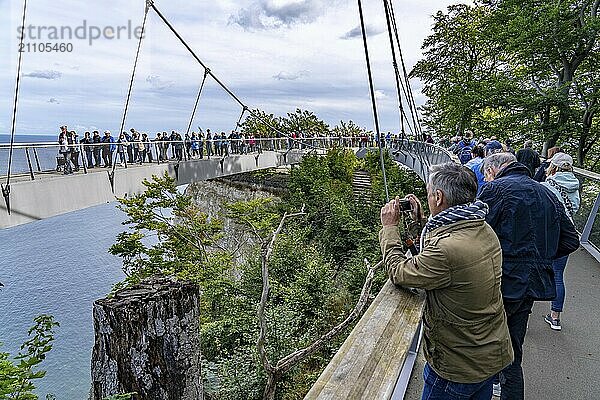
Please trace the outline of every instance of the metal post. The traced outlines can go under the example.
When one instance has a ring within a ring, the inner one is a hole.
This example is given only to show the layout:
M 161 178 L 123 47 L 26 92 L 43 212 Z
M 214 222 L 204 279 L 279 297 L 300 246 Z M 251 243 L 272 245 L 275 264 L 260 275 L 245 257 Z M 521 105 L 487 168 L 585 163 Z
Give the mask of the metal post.
M 25 149 L 28 165 L 31 178 L 31 180 L 35 180 L 35 178 L 31 162 L 30 153 L 29 155 L 28 147 L 25 147 Z
M 581 234 L 581 244 L 588 244 L 590 239 L 590 235 L 592 232 L 592 228 L 596 219 L 596 217 L 600 208 L 600 194 L 598 194 L 590 212 L 590 214 Z
M 36 148 L 34 146 L 33 149 L 35 159 L 38 172 L 41 172 L 41 169 L 39 159 Z
M 86 174 L 88 173 L 87 168 L 87 163 L 86 165 L 87 159 L 87 158 L 82 145 L 81 146 L 81 142 L 79 145 L 79 152 L 81 155 L 84 172 Z

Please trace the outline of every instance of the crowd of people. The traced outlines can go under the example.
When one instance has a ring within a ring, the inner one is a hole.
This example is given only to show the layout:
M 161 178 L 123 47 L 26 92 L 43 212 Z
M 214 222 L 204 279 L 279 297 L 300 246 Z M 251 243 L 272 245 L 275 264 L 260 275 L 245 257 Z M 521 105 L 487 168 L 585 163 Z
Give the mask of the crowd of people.
M 165 132 L 158 132 L 154 138 L 150 139 L 147 133 L 141 133 L 133 128 L 128 132 L 123 132 L 115 138 L 110 131 L 104 131 L 102 136 L 98 131 L 86 132 L 81 140 L 75 131 L 69 131 L 67 126 L 61 126 L 61 131 L 58 138 L 61 168 L 63 165 L 65 174 L 69 174 L 78 171 L 83 162 L 87 168 L 96 168 L 101 167 L 108 168 L 113 166 L 113 161 L 120 165 L 150 163 L 157 161 L 162 162 L 173 160 L 194 159 L 215 156 L 226 156 L 232 154 L 244 154 L 258 150 L 258 140 L 252 135 L 247 136 L 234 130 L 228 136 L 224 132 L 218 133 L 212 133 L 208 128 L 205 134 L 203 131 L 182 135 L 174 130 L 169 134 Z M 271 145 L 272 149 L 283 147 L 280 141 L 272 141 Z
M 158 132 L 154 138 L 150 138 L 147 133 L 141 133 L 133 128 L 128 132 L 124 131 L 116 137 L 107 129 L 100 135 L 99 131 L 85 132 L 81 139 L 76 131 L 69 131 L 67 126 L 61 126 L 58 140 L 60 157 L 60 167 L 68 174 L 78 171 L 83 163 L 87 168 L 112 167 L 114 161 L 120 165 L 150 163 L 154 161 L 163 162 L 171 160 L 198 159 L 215 156 L 223 157 L 235 154 L 246 154 L 264 150 L 277 151 L 295 148 L 299 149 L 329 147 L 334 144 L 346 147 L 364 148 L 378 146 L 379 140 L 375 133 L 365 133 L 336 137 L 332 134 L 326 138 L 315 133 L 292 132 L 288 137 L 278 133 L 266 138 L 233 130 L 228 134 L 224 132 L 213 132 L 209 129 L 182 135 L 178 131 Z M 388 132 L 383 136 L 382 147 L 398 147 L 400 137 Z M 429 143 L 433 143 L 432 137 L 428 134 L 424 139 Z
M 120 165 L 150 163 L 155 161 L 162 162 L 171 160 L 198 159 L 214 156 L 222 157 L 231 155 L 252 153 L 263 150 L 286 150 L 292 148 L 301 149 L 319 147 L 332 143 L 323 143 L 323 138 L 315 134 L 293 133 L 287 137 L 277 133 L 274 137 L 265 138 L 232 130 L 228 135 L 224 132 L 213 132 L 209 129 L 182 135 L 178 131 L 166 132 L 158 132 L 154 138 L 150 138 L 147 133 L 141 133 L 133 128 L 128 132 L 123 132 L 115 138 L 108 129 L 101 135 L 99 131 L 85 132 L 81 140 L 77 132 L 68 130 L 68 126 L 60 126 L 61 131 L 58 138 L 60 158 L 59 167 L 64 168 L 64 173 L 68 174 L 78 171 L 83 162 L 87 168 L 112 167 L 114 161 Z M 345 146 L 368 147 L 375 142 L 374 136 L 366 135 L 340 139 L 340 144 Z
M 572 220 L 580 205 L 579 182 L 573 173 L 573 158 L 557 147 L 549 149 L 547 161 L 541 162 L 530 141 L 525 142 L 523 148 L 515 152 L 510 143 L 502 143 L 494 138 L 476 141 L 468 131 L 464 138 L 456 138 L 446 145 L 460 159 L 460 163 L 441 164 L 431 168 L 427 189 L 427 200 L 431 216 L 425 219 L 420 201 L 414 194 L 405 198 L 410 201 L 412 218 L 422 229 L 419 254 L 408 257 L 400 220 L 399 198 L 382 207 L 380 242 L 387 274 L 395 284 L 426 289 L 426 303 L 423 321 L 425 358 L 423 399 L 461 399 L 488 400 L 495 394 L 505 400 L 524 400 L 523 346 L 534 301 L 550 301 L 550 311 L 542 318 L 553 331 L 561 331 L 561 316 L 565 300 L 564 271 L 569 255 L 579 247 L 579 237 Z

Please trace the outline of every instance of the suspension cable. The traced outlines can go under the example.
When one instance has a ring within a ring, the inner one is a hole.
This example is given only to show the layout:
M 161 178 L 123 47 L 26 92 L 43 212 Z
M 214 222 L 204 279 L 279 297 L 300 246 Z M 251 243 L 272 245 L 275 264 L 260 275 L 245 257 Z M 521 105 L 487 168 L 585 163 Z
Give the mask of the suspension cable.
M 413 119 L 413 123 L 417 132 L 422 136 L 422 132 L 418 115 L 416 105 L 412 91 L 410 87 L 410 83 L 407 72 L 403 54 L 402 49 L 400 45 L 400 41 L 397 27 L 395 14 L 393 6 L 393 2 L 388 2 L 392 22 L 396 40 L 398 46 L 399 54 L 400 59 L 403 71 L 407 94 L 407 98 L 411 112 L 411 115 Z
M 248 111 L 247 107 L 244 106 L 242 109 L 240 116 L 234 128 L 235 131 L 237 131 L 238 127 L 239 127 L 242 120 L 246 111 Z
M 259 114 L 250 109 L 247 105 L 243 103 L 239 97 L 222 82 L 198 56 L 190 46 L 174 27 L 160 11 L 156 6 L 153 1 L 148 0 L 150 6 L 171 31 L 184 46 L 197 62 L 208 71 L 208 75 L 234 100 L 251 115 L 253 116 L 263 123 L 270 129 L 275 132 L 280 134 L 285 137 L 290 138 L 295 142 L 301 142 L 297 139 L 291 138 L 291 135 L 285 133 L 273 126 Z M 324 149 L 307 144 L 304 144 L 308 147 L 312 147 L 316 149 Z
M 1 185 L 1 190 L 5 200 L 8 214 L 11 214 L 10 199 L 10 183 L 13 153 L 15 134 L 16 123 L 18 104 L 18 98 L 20 86 L 20 82 L 22 61 L 22 57 L 24 52 L 20 51 L 19 53 L 17 69 L 16 81 L 13 110 L 11 129 L 11 136 L 9 154 L 7 176 L 6 185 Z M 20 45 L 20 50 L 23 46 L 25 31 L 25 27 L 27 4 L 27 0 L 24 0 L 21 30 Z
M 406 68 L 402 48 L 400 42 L 393 5 L 393 2 L 388 0 L 383 0 L 386 5 L 386 18 L 387 16 L 388 10 L 397 45 L 402 67 L 404 77 L 402 85 L 408 103 L 413 123 L 415 129 L 413 133 L 414 138 L 418 141 L 424 140 L 417 109 Z M 421 165 L 428 169 L 432 164 L 429 159 L 423 155 L 424 148 L 423 150 L 417 143 L 416 153 L 417 157 L 421 163 Z
M 123 114 L 119 132 L 117 133 L 119 136 L 122 134 L 125 124 L 126 119 L 131 96 L 136 73 L 141 47 L 142 41 L 144 37 L 146 28 L 146 24 L 149 10 L 149 7 L 153 4 L 153 0 L 146 0 L 146 3 L 140 37 L 138 43 L 135 59 L 132 72 L 127 96 Z M 113 160 L 112 172 L 109 175 L 109 177 L 114 191 L 114 172 L 116 168 L 116 160 Z
M 368 51 L 367 37 L 366 33 L 361 0 L 358 0 L 358 4 L 360 19 L 365 55 L 371 98 L 375 128 L 378 140 L 379 153 L 380 157 L 380 162 L 382 170 L 386 197 L 386 202 L 389 202 L 389 195 L 387 179 L 382 146 L 382 138 L 379 126 L 379 122 L 377 108 L 371 68 L 370 59 Z
M 196 100 L 190 119 L 187 129 L 186 134 L 189 134 L 195 115 L 200 98 L 206 81 L 208 75 L 210 70 L 206 67 L 205 70 L 202 82 L 200 86 Z
M 390 44 L 392 56 L 392 60 L 395 76 L 397 92 L 398 99 L 399 105 L 401 128 L 401 133 L 403 138 L 405 136 L 405 132 L 404 119 L 405 113 L 402 101 L 400 75 L 397 62 L 395 48 L 393 40 L 392 32 L 392 28 L 390 18 L 390 14 L 387 0 L 383 0 L 385 10 L 388 33 Z

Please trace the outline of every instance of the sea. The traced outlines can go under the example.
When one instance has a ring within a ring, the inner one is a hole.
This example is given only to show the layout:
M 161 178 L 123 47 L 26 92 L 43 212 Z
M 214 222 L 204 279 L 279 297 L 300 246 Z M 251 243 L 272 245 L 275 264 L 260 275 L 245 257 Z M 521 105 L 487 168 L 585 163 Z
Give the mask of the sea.
M 57 141 L 58 135 L 16 135 L 14 144 L 18 146 L 13 149 L 13 153 L 11 171 L 12 174 L 18 174 L 29 173 L 29 164 L 27 160 L 27 153 L 28 151 L 32 168 L 37 173 L 38 168 L 43 171 L 52 170 L 56 169 L 56 158 L 58 155 L 58 143 Z M 9 152 L 8 144 L 10 143 L 10 135 L 6 134 L 0 134 L 0 177 L 6 176 L 8 168 Z M 31 146 L 27 150 L 22 146 L 29 143 L 43 143 L 45 147 L 37 147 L 35 152 Z
M 107 250 L 115 241 L 116 235 L 125 229 L 121 224 L 125 219 L 125 215 L 110 203 L 15 227 L 0 230 L 0 281 L 4 286 L 0 288 L 0 351 L 17 354 L 20 346 L 27 338 L 27 330 L 34 324 L 33 319 L 39 314 L 51 314 L 61 324 L 56 330 L 54 347 L 39 367 L 48 372 L 43 379 L 36 381 L 36 392 L 42 400 L 48 394 L 53 394 L 57 400 L 87 400 L 91 384 L 90 361 L 94 338 L 92 311 L 93 302 L 109 293 L 113 285 L 124 278 L 120 259 L 109 254 Z M 56 148 L 37 152 L 42 169 L 53 169 L 55 165 Z M 13 173 L 28 172 L 28 166 L 23 149 L 13 155 Z M 17 136 L 15 142 L 56 142 L 56 136 Z M 0 149 L 0 177 L 6 174 L 7 152 Z M 8 143 L 11 139 L 6 135 L 0 135 L 0 143 Z

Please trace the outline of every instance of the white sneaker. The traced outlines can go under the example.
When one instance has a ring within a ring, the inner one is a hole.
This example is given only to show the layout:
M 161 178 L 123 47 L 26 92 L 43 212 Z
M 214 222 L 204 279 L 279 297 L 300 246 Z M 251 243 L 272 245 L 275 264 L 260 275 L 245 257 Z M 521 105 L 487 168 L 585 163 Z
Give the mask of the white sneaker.
M 493 384 L 493 396 L 501 397 L 501 387 L 500 383 L 496 384 Z

